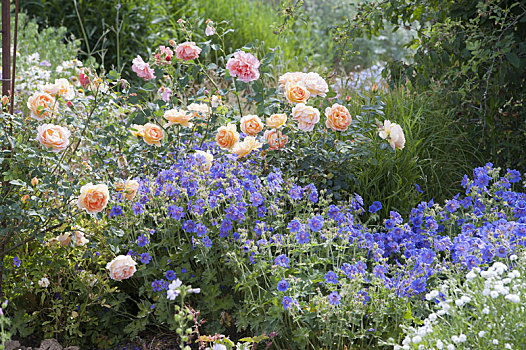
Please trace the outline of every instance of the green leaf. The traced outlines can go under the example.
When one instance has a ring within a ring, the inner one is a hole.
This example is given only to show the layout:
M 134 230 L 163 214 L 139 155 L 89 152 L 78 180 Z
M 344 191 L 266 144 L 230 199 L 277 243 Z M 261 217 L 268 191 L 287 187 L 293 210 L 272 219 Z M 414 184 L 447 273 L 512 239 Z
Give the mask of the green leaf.
M 520 64 L 520 60 L 518 56 L 514 52 L 510 52 L 506 54 L 506 56 L 511 65 L 515 67 L 515 68 L 519 68 Z

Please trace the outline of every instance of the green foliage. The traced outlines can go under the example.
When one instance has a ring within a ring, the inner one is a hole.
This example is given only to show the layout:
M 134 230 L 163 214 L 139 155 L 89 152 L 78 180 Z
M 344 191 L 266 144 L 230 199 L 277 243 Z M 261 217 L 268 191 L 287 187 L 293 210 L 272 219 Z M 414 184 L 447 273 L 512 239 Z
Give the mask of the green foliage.
M 50 26 L 55 27 L 62 26 L 66 27 L 69 33 L 82 40 L 82 51 L 81 60 L 90 57 L 98 58 L 108 71 L 114 66 L 119 70 L 125 66 L 129 72 L 131 60 L 139 54 L 143 56 L 148 55 L 150 48 L 160 42 L 171 40 L 169 26 L 174 24 L 170 19 L 181 15 L 180 10 L 185 1 L 170 1 L 169 4 L 153 0 L 147 1 L 125 0 L 117 2 L 111 1 L 99 1 L 77 0 L 72 1 L 54 0 L 21 2 L 22 9 L 26 11 L 30 17 L 34 17 L 41 27 Z
M 526 58 L 524 38 L 526 34 L 526 9 L 521 1 L 478 1 L 474 0 L 454 1 L 413 1 L 383 0 L 376 6 L 365 4 L 362 8 L 362 14 L 351 30 L 354 36 L 376 35 L 386 21 L 399 26 L 410 26 L 416 28 L 418 36 L 409 45 L 416 50 L 413 63 L 394 62 L 390 68 L 390 79 L 395 82 L 411 81 L 415 89 L 424 89 L 432 91 L 442 100 L 445 113 L 455 110 L 454 119 L 463 122 L 459 125 L 468 133 L 470 143 L 497 164 L 525 170 L 526 164 L 522 155 L 526 138 L 526 116 L 524 107 Z
M 70 40 L 66 37 L 67 29 L 64 27 L 55 27 L 39 28 L 36 22 L 30 20 L 26 14 L 22 13 L 19 15 L 18 44 L 18 51 L 21 55 L 17 61 L 17 70 L 22 72 L 30 70 L 24 65 L 27 57 L 35 53 L 39 53 L 40 61 L 48 61 L 51 65 L 51 69 L 56 69 L 59 63 L 77 58 L 79 42 L 78 40 Z

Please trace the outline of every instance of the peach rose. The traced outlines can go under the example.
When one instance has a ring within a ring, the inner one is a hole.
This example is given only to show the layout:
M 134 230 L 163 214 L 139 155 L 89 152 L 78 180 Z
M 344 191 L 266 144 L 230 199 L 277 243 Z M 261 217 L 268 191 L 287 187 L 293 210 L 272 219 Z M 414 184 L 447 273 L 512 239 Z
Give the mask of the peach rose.
M 308 90 L 312 96 L 320 96 L 324 97 L 329 90 L 327 82 L 317 73 L 310 72 L 303 76 L 303 82 Z
M 130 131 L 131 131 L 132 135 L 136 137 L 143 137 L 143 125 L 141 125 L 133 124 Z
M 164 139 L 164 134 L 163 129 L 159 126 L 155 124 L 151 123 L 147 123 L 142 127 L 143 138 L 146 143 L 150 145 L 156 145 L 154 146 L 158 147 L 162 146 L 160 140 Z
M 132 277 L 136 270 L 136 263 L 131 256 L 127 255 L 119 255 L 106 265 L 106 269 L 110 270 L 110 278 L 114 280 L 119 281 Z
M 203 161 L 200 167 L 200 170 L 203 171 L 209 171 L 212 165 L 212 163 L 214 159 L 213 155 L 211 153 L 202 151 L 200 150 L 196 150 L 197 158 L 201 158 Z
M 169 122 L 164 126 L 167 127 L 176 124 L 180 125 L 184 127 L 191 128 L 194 124 L 189 122 L 194 118 L 194 115 L 189 113 L 188 112 L 184 110 L 171 109 L 166 111 L 165 112 L 163 117 Z
M 251 153 L 252 151 L 261 147 L 262 143 L 258 141 L 255 137 L 251 136 L 247 136 L 242 142 L 238 142 L 232 147 L 231 151 L 235 154 L 240 158 L 244 157 Z
M 49 94 L 44 92 L 37 92 L 30 96 L 27 102 L 27 106 L 31 111 L 31 117 L 37 120 L 41 121 L 48 117 L 57 111 L 56 99 Z
M 138 181 L 134 180 L 127 180 L 124 185 L 123 191 L 124 189 L 126 199 L 130 200 L 134 199 L 136 195 L 140 185 Z
M 287 83 L 285 86 L 285 96 L 290 103 L 305 103 L 310 96 L 310 92 L 307 89 L 302 83 L 298 82 L 299 83 Z
M 215 140 L 222 149 L 231 149 L 239 140 L 240 135 L 237 131 L 235 124 L 229 124 L 226 126 L 222 126 L 218 129 Z
M 275 150 L 283 148 L 286 144 L 288 140 L 288 139 L 287 135 L 283 135 L 281 131 L 280 130 L 272 129 L 274 130 L 269 130 L 265 131 L 264 136 L 265 139 L 269 145 L 269 150 Z
M 146 80 L 150 80 L 154 78 L 155 78 L 154 72 L 146 62 L 145 63 L 139 54 L 132 62 L 132 69 L 137 75 L 137 76 Z
M 298 128 L 303 131 L 312 131 L 315 125 L 319 122 L 320 118 L 320 114 L 319 110 L 311 106 L 307 106 L 302 103 L 298 103 L 292 110 L 292 115 L 294 119 L 298 121 Z
M 76 230 L 74 234 L 75 238 L 75 245 L 78 246 L 85 246 L 88 242 L 89 244 L 89 240 L 86 237 L 85 239 L 84 232 Z
M 331 129 L 335 131 L 343 131 L 347 130 L 350 124 L 351 124 L 352 118 L 347 108 L 346 107 L 335 103 L 330 107 L 325 108 L 325 114 L 327 118 L 326 121 L 326 126 Z
M 47 148 L 52 148 L 52 152 L 59 152 L 67 148 L 69 144 L 69 138 L 71 135 L 70 131 L 66 128 L 57 125 L 47 124 L 43 124 L 37 127 L 38 132 L 36 140 L 40 142 L 44 146 Z
M 287 119 L 287 115 L 285 114 L 274 114 L 269 116 L 266 120 L 266 125 L 271 128 L 276 129 L 286 124 Z
M 61 245 L 63 246 L 67 246 L 70 244 L 71 240 L 70 233 L 68 232 L 63 234 L 62 234 L 56 237 L 56 241 Z
M 304 77 L 305 73 L 299 72 L 288 72 L 279 77 L 280 88 L 281 87 L 285 87 L 287 84 L 292 83 L 292 84 L 302 82 Z
M 241 131 L 251 136 L 255 136 L 257 134 L 261 131 L 262 131 L 264 125 L 261 120 L 257 115 L 246 115 L 240 119 L 240 127 Z
M 67 79 L 62 78 L 60 79 L 56 79 L 54 84 L 48 84 L 44 85 L 43 90 L 47 93 L 51 95 L 60 96 L 67 100 L 72 100 L 75 96 L 75 90 L 74 88 Z
M 125 186 L 125 182 L 124 181 L 119 179 L 120 180 L 117 180 L 114 184 L 115 190 L 119 192 L 124 190 Z
M 406 142 L 405 137 L 403 130 L 400 125 L 395 123 L 391 123 L 389 120 L 385 120 L 383 127 L 379 131 L 379 136 L 383 139 L 389 138 L 389 143 L 393 150 L 397 149 L 402 150 L 404 147 Z
M 78 205 L 80 209 L 84 209 L 90 214 L 95 214 L 101 212 L 107 205 L 109 198 L 109 193 L 107 185 L 101 184 L 93 185 L 91 182 L 81 187 L 80 191 L 80 195 L 78 201 Z
M 210 114 L 210 108 L 207 104 L 203 103 L 197 104 L 198 103 L 193 103 L 189 105 L 188 104 L 187 108 L 190 113 L 192 113 L 195 118 L 207 118 Z
M 195 45 L 195 42 L 186 42 L 181 44 L 180 44 L 175 48 L 177 58 L 182 60 L 187 61 L 196 59 L 199 55 L 202 49 Z

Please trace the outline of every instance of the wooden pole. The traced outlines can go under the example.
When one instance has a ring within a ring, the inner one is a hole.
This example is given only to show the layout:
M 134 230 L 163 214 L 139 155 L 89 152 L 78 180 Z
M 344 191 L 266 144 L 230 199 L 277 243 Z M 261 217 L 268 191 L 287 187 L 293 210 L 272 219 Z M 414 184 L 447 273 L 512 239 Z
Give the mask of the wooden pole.
M 13 59 L 11 79 L 11 96 L 10 100 L 11 104 L 10 109 L 10 114 L 13 115 L 14 110 L 15 96 L 15 92 L 16 70 L 16 57 L 17 45 L 18 23 L 19 1 L 20 0 L 16 0 L 15 5 L 15 19 L 14 28 Z M 9 127 L 9 132 L 11 132 L 11 123 Z
M 10 26 L 10 0 L 1 0 L 2 2 L 1 8 L 2 28 L 2 96 L 9 96 L 11 77 L 11 50 L 10 43 L 11 39 Z

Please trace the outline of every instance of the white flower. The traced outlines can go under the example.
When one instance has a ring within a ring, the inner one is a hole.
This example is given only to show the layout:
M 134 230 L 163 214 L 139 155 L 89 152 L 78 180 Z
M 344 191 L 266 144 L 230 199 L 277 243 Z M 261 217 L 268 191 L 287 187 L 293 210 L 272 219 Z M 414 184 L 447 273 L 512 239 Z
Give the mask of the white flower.
M 171 290 L 175 290 L 177 289 L 182 285 L 182 281 L 181 280 L 177 278 L 177 279 L 171 282 L 168 287 Z
M 215 344 L 212 348 L 212 350 L 227 350 L 227 347 L 225 345 L 219 344 Z
M 466 335 L 462 334 L 460 334 L 458 338 L 459 338 L 459 342 L 465 342 L 467 339 Z
M 434 290 L 430 292 L 425 295 L 426 299 L 427 300 L 429 301 L 434 299 L 438 297 L 439 296 L 439 292 L 435 290 Z
M 460 341 L 458 336 L 455 335 L 451 337 L 451 340 L 456 344 L 458 344 Z
M 404 133 L 400 125 L 395 123 L 391 123 L 389 120 L 385 120 L 383 126 L 379 130 L 379 136 L 383 139 L 388 139 L 389 143 L 393 150 L 398 148 L 399 150 L 403 149 L 406 141 Z
M 489 314 L 489 308 L 487 307 L 485 307 L 482 311 L 483 314 Z
M 171 300 L 175 300 L 178 295 L 179 295 L 180 291 L 178 290 L 169 289 L 168 291 L 167 289 L 167 299 Z
M 436 348 L 440 350 L 443 349 L 444 344 L 443 343 L 439 338 L 436 343 Z
M 505 299 L 510 301 L 514 303 L 519 303 L 520 301 L 520 296 L 516 294 L 509 294 L 505 296 Z
M 182 285 L 182 281 L 180 279 L 176 279 L 169 284 L 167 292 L 167 299 L 171 300 L 175 300 L 176 298 L 180 293 L 179 287 Z
M 510 255 L 509 259 L 512 261 L 518 260 L 516 259 L 518 258 L 517 255 L 513 254 L 511 255 Z
M 485 337 L 483 336 L 487 333 L 484 331 L 480 331 L 478 334 L 479 337 Z
M 455 348 L 456 347 L 452 344 L 450 344 L 447 346 L 447 350 L 454 350 Z
M 494 345 L 498 345 L 499 343 L 500 342 L 496 339 L 493 339 L 492 342 Z
M 431 313 L 428 317 L 428 319 L 432 322 L 434 322 L 437 318 L 437 314 L 435 313 Z
M 466 275 L 466 279 L 469 281 L 471 281 L 478 276 L 476 274 L 474 271 L 471 271 Z
M 499 292 L 494 290 L 490 292 L 490 296 L 494 299 L 498 297 L 499 296 Z
M 422 340 L 422 339 L 418 334 L 416 337 L 415 335 L 412 339 L 412 342 L 415 344 L 417 344 L 421 342 Z
M 44 277 L 38 281 L 39 286 L 44 287 L 42 288 L 46 288 L 48 287 L 50 283 L 48 279 L 49 278 Z
M 403 341 L 402 344 L 403 345 L 407 345 L 411 343 L 411 338 L 410 336 L 406 336 Z
M 512 349 L 512 348 L 511 344 L 507 343 L 505 345 L 506 350 L 507 349 Z

